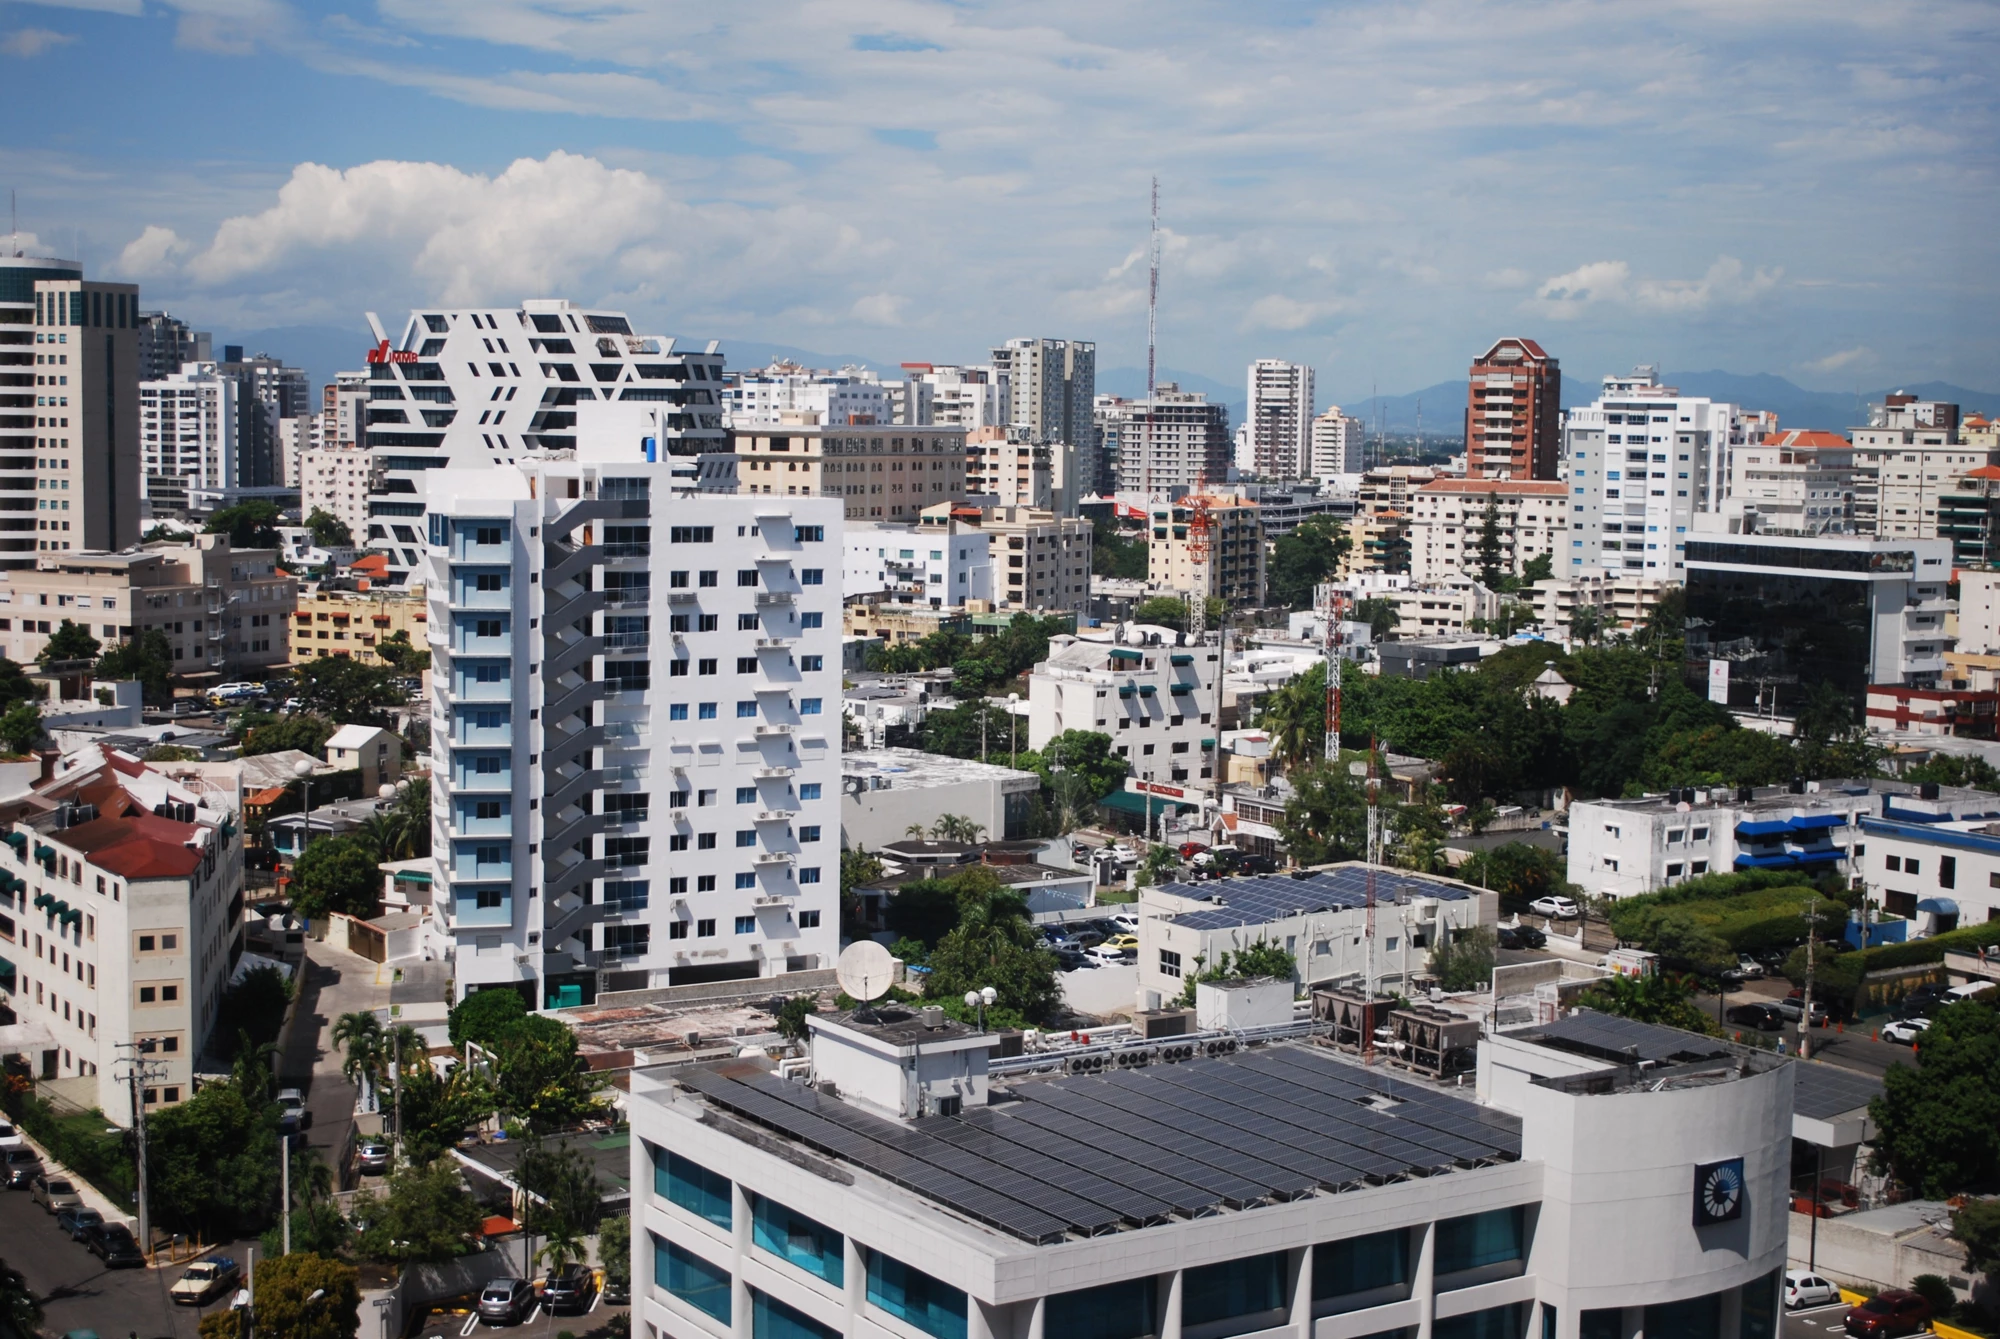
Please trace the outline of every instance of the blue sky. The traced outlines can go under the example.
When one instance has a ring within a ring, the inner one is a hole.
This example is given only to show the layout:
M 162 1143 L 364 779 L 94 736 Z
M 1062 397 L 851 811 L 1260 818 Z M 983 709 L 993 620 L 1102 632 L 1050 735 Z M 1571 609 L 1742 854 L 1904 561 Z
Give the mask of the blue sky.
M 19 190 L 22 232 L 210 328 L 359 323 L 360 311 L 556 294 L 628 306 L 648 329 L 863 353 L 886 361 L 971 359 L 1013 334 L 1095 338 L 1102 367 L 1143 364 L 1147 182 L 1159 175 L 1166 240 L 1160 319 L 1162 361 L 1236 383 L 1253 356 L 1295 357 L 1318 367 L 1322 402 L 1447 380 L 1499 335 L 1531 334 L 1586 380 L 1637 362 L 1779 374 L 1824 390 L 1932 379 L 2000 387 L 1994 5 L 1823 0 L 1362 4 L 768 0 L 753 6 L 629 0 L 379 0 L 342 5 L 263 0 L 0 1 L 0 99 L 10 125 L 0 182 Z

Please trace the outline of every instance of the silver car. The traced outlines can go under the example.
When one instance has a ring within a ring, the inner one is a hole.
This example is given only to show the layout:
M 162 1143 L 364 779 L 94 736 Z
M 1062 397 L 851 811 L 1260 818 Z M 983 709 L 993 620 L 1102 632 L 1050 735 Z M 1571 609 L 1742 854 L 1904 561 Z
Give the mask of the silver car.
M 82 1207 L 84 1202 L 70 1180 L 60 1177 L 51 1177 L 43 1173 L 33 1180 L 31 1195 L 34 1202 L 43 1206 L 46 1213 L 55 1214 L 63 1210 Z

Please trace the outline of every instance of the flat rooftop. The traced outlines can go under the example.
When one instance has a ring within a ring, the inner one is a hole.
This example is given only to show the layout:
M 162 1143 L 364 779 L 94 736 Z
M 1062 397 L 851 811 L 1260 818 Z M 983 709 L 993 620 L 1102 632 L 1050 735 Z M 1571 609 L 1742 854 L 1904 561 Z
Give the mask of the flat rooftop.
M 1309 877 L 1267 876 L 1235 877 L 1199 883 L 1173 883 L 1161 886 L 1159 894 L 1211 905 L 1182 911 L 1165 917 L 1176 925 L 1198 930 L 1221 929 L 1259 925 L 1296 916 L 1366 907 L 1369 900 L 1370 867 L 1356 863 L 1313 872 Z M 1465 901 L 1480 891 L 1455 881 L 1377 866 L 1373 871 L 1374 899 L 1378 906 L 1396 905 L 1416 897 L 1433 897 L 1443 901 Z
M 993 1086 L 991 1106 L 904 1123 L 876 1116 L 777 1075 L 753 1060 L 674 1070 L 669 1078 L 705 1103 L 819 1155 L 860 1168 L 981 1224 L 1037 1244 L 1149 1225 L 1520 1159 L 1520 1120 L 1460 1097 L 1355 1065 L 1317 1048 L 1279 1043 L 1233 1055 L 1101 1076 L 1020 1080 Z
M 879 778 L 888 787 L 922 787 L 978 782 L 1014 782 L 1020 787 L 1039 786 L 1040 780 L 1035 773 L 971 759 L 962 759 L 927 753 L 911 749 L 881 749 L 845 752 L 842 757 L 842 776 Z M 998 742 L 1004 755 L 1006 742 L 1004 731 Z
M 1786 785 L 1754 787 L 1750 801 L 1737 800 L 1735 790 L 1723 787 L 1706 788 L 1709 799 L 1692 803 L 1694 811 L 1721 807 L 1754 812 L 1780 812 L 1805 807 L 1848 808 L 1859 802 L 1869 805 L 1883 795 L 1954 809 L 1971 808 L 1966 817 L 2000 817 L 2000 797 L 1970 788 L 1941 787 L 1936 801 L 1921 801 L 1917 783 L 1883 779 L 1854 779 L 1819 781 L 1817 789 L 1794 794 Z M 1634 812 L 1669 813 L 1677 811 L 1678 799 L 1671 793 L 1629 799 L 1607 799 L 1588 802 L 1594 805 Z

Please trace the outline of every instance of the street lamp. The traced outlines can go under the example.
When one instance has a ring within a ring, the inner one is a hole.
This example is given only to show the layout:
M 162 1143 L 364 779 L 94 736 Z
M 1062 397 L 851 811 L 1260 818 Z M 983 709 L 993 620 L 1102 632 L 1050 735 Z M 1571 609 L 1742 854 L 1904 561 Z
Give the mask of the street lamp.
M 294 766 L 294 773 L 299 777 L 302 787 L 302 814 L 304 818 L 304 834 L 301 841 L 301 854 L 309 843 L 311 834 L 310 779 L 314 769 L 314 763 L 307 759 L 300 759 Z
M 1020 696 L 1018 692 L 1008 693 L 1010 724 L 1010 767 L 1015 767 L 1017 750 L 1016 745 L 1018 726 L 1017 708 Z
M 982 1033 L 985 1029 L 984 1020 L 984 1009 L 994 1005 L 997 998 L 997 992 L 995 988 L 988 986 L 981 989 L 967 991 L 963 997 L 966 1007 L 977 1010 L 978 1028 Z

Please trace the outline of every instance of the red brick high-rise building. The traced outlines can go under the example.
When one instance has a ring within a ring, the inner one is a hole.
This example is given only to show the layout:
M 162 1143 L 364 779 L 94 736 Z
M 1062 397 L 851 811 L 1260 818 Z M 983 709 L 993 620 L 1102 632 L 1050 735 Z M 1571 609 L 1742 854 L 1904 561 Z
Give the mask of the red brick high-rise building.
M 1497 342 L 1472 363 L 1465 429 L 1468 477 L 1552 480 L 1560 478 L 1561 404 L 1560 364 L 1531 339 L 1505 338 Z

